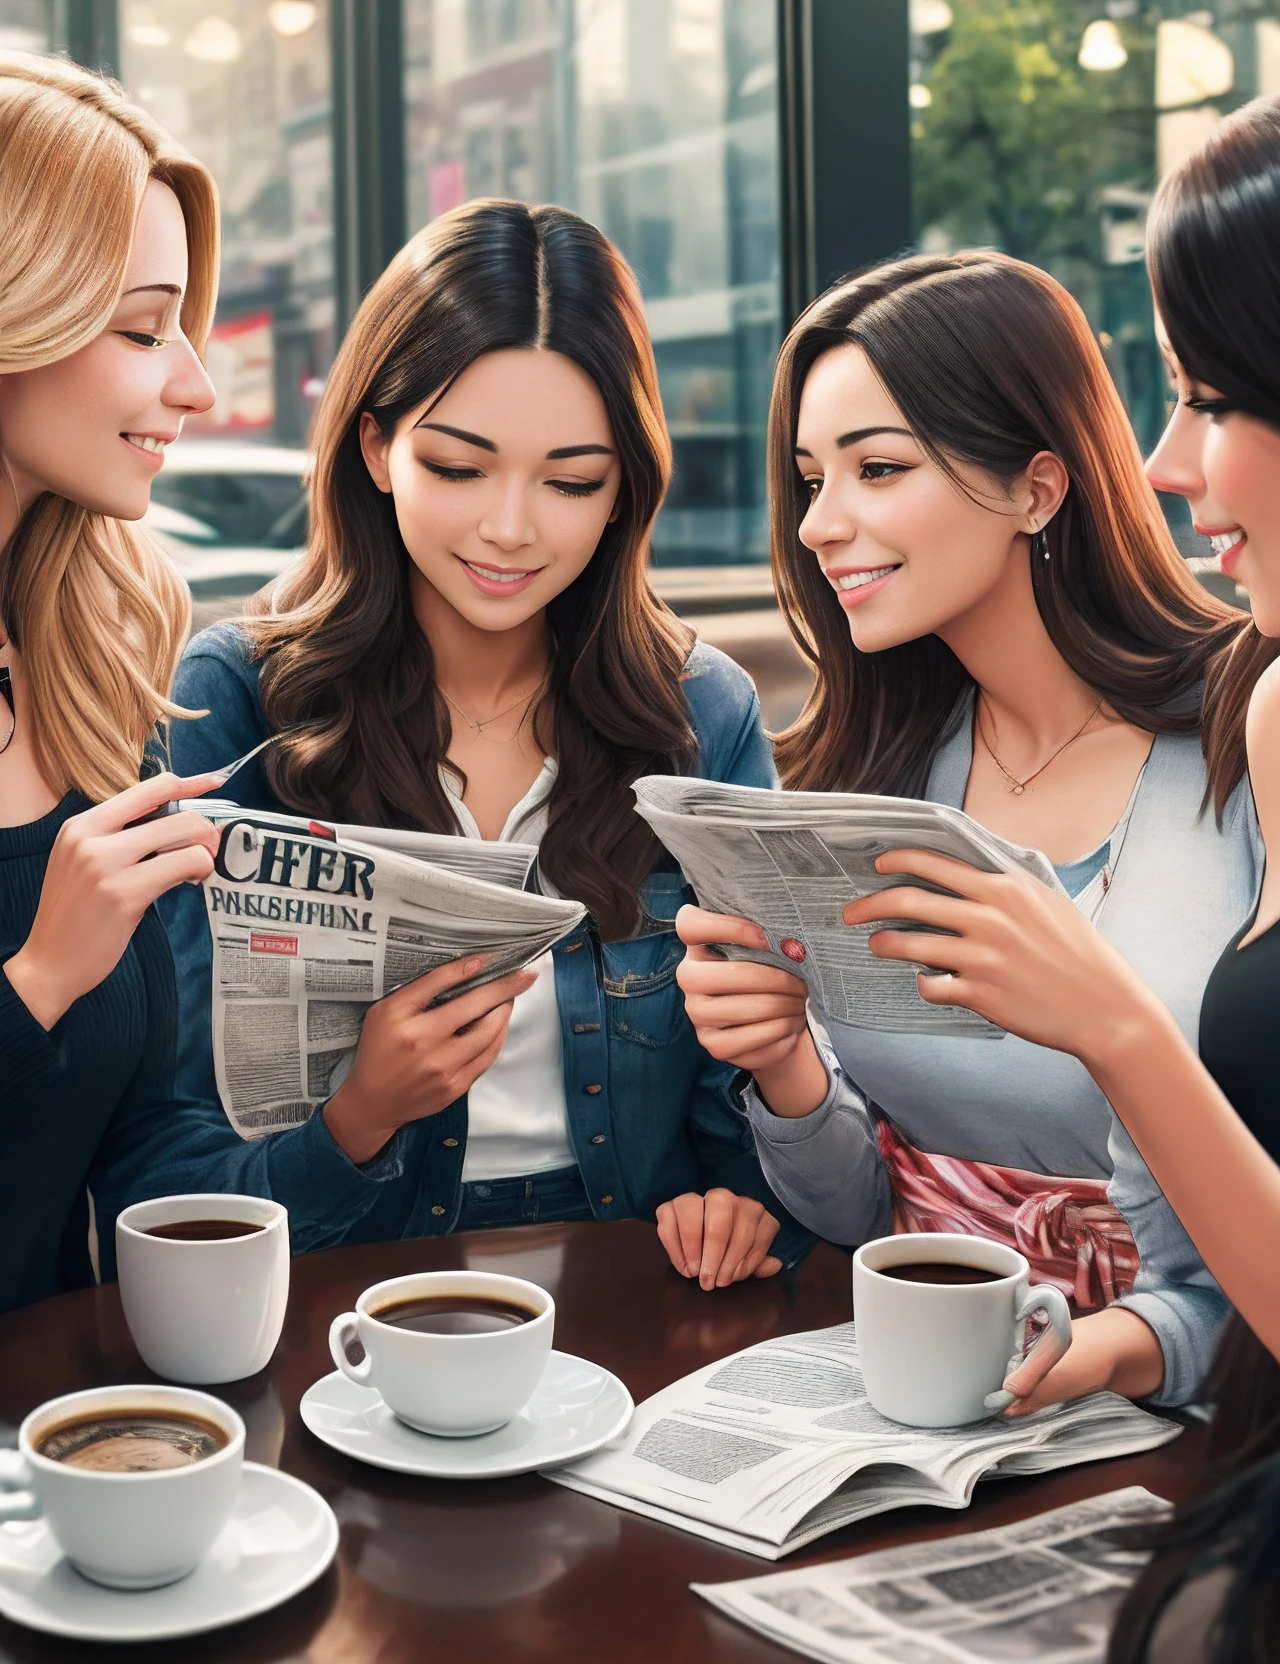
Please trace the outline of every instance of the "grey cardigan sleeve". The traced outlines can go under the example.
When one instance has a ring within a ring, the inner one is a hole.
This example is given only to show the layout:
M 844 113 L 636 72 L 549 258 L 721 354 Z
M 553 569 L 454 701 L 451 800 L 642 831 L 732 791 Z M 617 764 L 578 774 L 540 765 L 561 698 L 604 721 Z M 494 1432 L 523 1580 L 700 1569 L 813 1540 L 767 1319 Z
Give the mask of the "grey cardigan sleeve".
M 1203 1390 L 1229 1304 L 1146 1165 L 1125 1128 L 1114 1116 L 1108 1144 L 1114 1170 L 1108 1189 L 1109 1198 L 1127 1220 L 1142 1261 L 1132 1292 L 1115 1303 L 1143 1318 L 1155 1333 L 1164 1356 L 1164 1376 L 1160 1390 L 1149 1401 L 1169 1407 L 1193 1402 Z
M 811 1016 L 810 1027 L 828 1073 L 828 1091 L 822 1103 L 807 1116 L 791 1118 L 774 1114 L 762 1100 L 753 1080 L 742 1093 L 742 1104 L 753 1130 L 760 1163 L 773 1191 L 799 1222 L 829 1241 L 852 1247 L 892 1231 L 892 1195 L 889 1180 L 879 1153 L 874 1119 L 865 1099 L 841 1069 L 824 1033 Z

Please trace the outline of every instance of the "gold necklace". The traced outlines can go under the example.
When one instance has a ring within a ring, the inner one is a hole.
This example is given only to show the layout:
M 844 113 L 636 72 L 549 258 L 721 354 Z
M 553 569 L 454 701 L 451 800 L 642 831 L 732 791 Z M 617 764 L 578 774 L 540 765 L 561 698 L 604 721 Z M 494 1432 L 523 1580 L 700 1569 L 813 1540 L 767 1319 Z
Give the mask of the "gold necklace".
M 448 693 L 442 684 L 436 683 L 442 695 L 450 706 L 461 715 L 475 733 L 480 734 L 489 726 L 514 710 L 524 701 L 526 708 L 526 716 L 528 707 L 544 687 L 547 679 L 545 673 L 537 685 L 529 692 L 520 696 L 508 706 L 488 718 L 476 719 L 469 715 Z M 521 726 L 524 720 L 522 715 Z
M 1003 763 L 986 734 L 981 701 L 978 706 L 978 731 L 984 745 L 1007 782 L 1006 792 L 1013 795 L 1022 795 L 1030 783 L 1047 769 L 1056 758 L 1081 736 L 1102 709 L 1104 701 L 1100 700 L 1098 704 L 1081 725 L 1039 768 L 1023 779 L 1018 779 Z M 995 726 L 993 715 L 991 720 L 994 731 Z M 995 735 L 998 741 L 998 729 Z

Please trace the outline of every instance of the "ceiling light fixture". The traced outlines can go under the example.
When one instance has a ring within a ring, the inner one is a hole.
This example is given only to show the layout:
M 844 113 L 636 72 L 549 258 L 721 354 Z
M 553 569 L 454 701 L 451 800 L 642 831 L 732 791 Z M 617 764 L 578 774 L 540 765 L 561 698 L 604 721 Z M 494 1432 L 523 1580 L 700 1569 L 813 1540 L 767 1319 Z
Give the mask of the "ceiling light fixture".
M 1085 29 L 1078 55 L 1078 63 L 1084 69 L 1097 72 L 1108 72 L 1121 68 L 1127 61 L 1128 55 L 1115 22 L 1108 19 L 1100 19 L 1089 23 Z

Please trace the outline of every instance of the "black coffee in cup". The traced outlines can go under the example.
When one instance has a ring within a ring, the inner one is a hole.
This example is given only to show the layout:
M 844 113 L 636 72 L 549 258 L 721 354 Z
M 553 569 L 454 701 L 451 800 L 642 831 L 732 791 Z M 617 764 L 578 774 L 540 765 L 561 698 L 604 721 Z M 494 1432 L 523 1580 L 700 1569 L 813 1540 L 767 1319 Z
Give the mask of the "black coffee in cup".
M 140 1409 L 97 1414 L 66 1421 L 47 1432 L 35 1447 L 40 1455 L 72 1467 L 106 1473 L 148 1473 L 189 1466 L 222 1450 L 230 1441 L 223 1428 L 195 1416 Z
M 443 1294 L 436 1296 L 415 1296 L 386 1305 L 370 1313 L 379 1323 L 426 1334 L 449 1335 L 473 1335 L 503 1331 L 531 1321 L 542 1314 L 526 1306 L 500 1298 L 468 1294 Z
M 876 1268 L 878 1274 L 898 1280 L 935 1285 L 983 1284 L 1001 1280 L 1003 1274 L 969 1264 L 950 1262 L 935 1262 L 917 1261 Z
M 207 1241 L 239 1238 L 258 1233 L 266 1227 L 254 1222 L 211 1218 L 174 1221 L 142 1228 L 143 1234 L 163 1239 L 183 1241 Z

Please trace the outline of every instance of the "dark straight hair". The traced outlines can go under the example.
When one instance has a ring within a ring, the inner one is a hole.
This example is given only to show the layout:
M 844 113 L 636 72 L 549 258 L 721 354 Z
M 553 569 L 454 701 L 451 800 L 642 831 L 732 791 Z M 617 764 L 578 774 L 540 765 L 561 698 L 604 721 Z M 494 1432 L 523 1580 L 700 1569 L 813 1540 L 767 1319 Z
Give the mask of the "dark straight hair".
M 985 252 L 903 259 L 841 282 L 811 305 L 790 332 L 780 354 L 769 423 L 769 474 L 774 572 L 781 608 L 817 679 L 804 712 L 776 743 L 780 770 L 788 787 L 919 794 L 962 693 L 973 683 L 944 642 L 932 635 L 871 654 L 856 648 L 837 598 L 797 533 L 808 503 L 794 456 L 800 398 L 809 371 L 822 353 L 851 344 L 861 347 L 925 453 L 960 485 L 957 468 L 966 464 L 1007 487 L 1042 450 L 1060 457 L 1070 481 L 1062 506 L 1047 528 L 1050 559 L 1032 562 L 1033 594 L 1050 637 L 1073 671 L 1122 718 L 1155 733 L 1196 731 L 1199 718 L 1198 689 L 1212 658 L 1237 629 L 1236 615 L 1193 582 L 1172 541 L 1105 362 L 1081 309 L 1062 286 L 1040 269 L 998 254 Z
M 1166 178 L 1157 194 L 1149 221 L 1148 262 L 1156 303 L 1175 354 L 1189 377 L 1221 394 L 1229 406 L 1280 431 L 1280 95 L 1253 100 L 1224 119 L 1186 163 Z M 1280 654 L 1280 639 L 1264 637 L 1251 622 L 1215 668 L 1206 691 L 1204 728 L 1210 788 L 1219 807 L 1246 769 L 1245 719 L 1252 688 L 1264 669 Z
M 1257 99 L 1225 118 L 1196 152 L 1163 182 L 1149 220 L 1149 266 L 1155 299 L 1171 345 L 1187 376 L 1224 397 L 1228 407 L 1280 430 L 1280 96 Z M 1132 1534 L 1130 1542 L 1156 1552 L 1120 1610 L 1108 1654 L 1109 1664 L 1147 1664 L 1149 1635 L 1185 1576 L 1215 1561 L 1230 1569 L 1230 1581 L 1208 1653 L 1210 1664 L 1274 1664 L 1280 1648 L 1280 1365 L 1236 1313 L 1225 1331 L 1207 1396 L 1217 1403 L 1201 1495 L 1155 1530 Z M 1245 719 L 1252 689 L 1265 667 L 1280 654 L 1280 641 L 1263 636 L 1250 621 L 1213 668 L 1206 689 L 1204 732 L 1211 790 L 1219 808 L 1246 768 Z
M 272 727 L 288 733 L 269 753 L 268 777 L 284 803 L 361 823 L 455 833 L 460 828 L 439 775 L 451 730 L 429 648 L 410 604 L 409 558 L 398 529 L 392 498 L 376 489 L 360 452 L 359 417 L 369 411 L 386 437 L 407 413 L 447 389 L 480 355 L 504 349 L 540 349 L 564 355 L 586 373 L 601 392 L 623 471 L 616 513 L 583 573 L 548 605 L 553 644 L 549 687 L 534 716 L 536 733 L 550 708 L 557 767 L 539 866 L 559 891 L 588 905 L 604 938 L 626 937 L 640 926 L 638 889 L 661 850 L 635 809 L 629 783 L 647 772 L 687 772 L 696 758 L 696 741 L 680 682 L 693 637 L 655 595 L 647 578 L 649 535 L 669 480 L 671 455 L 638 285 L 621 254 L 597 229 L 566 209 L 495 200 L 474 202 L 441 216 L 407 244 L 365 298 L 340 349 L 316 415 L 308 547 L 299 567 L 258 596 L 249 627 L 262 663 L 262 707 Z

